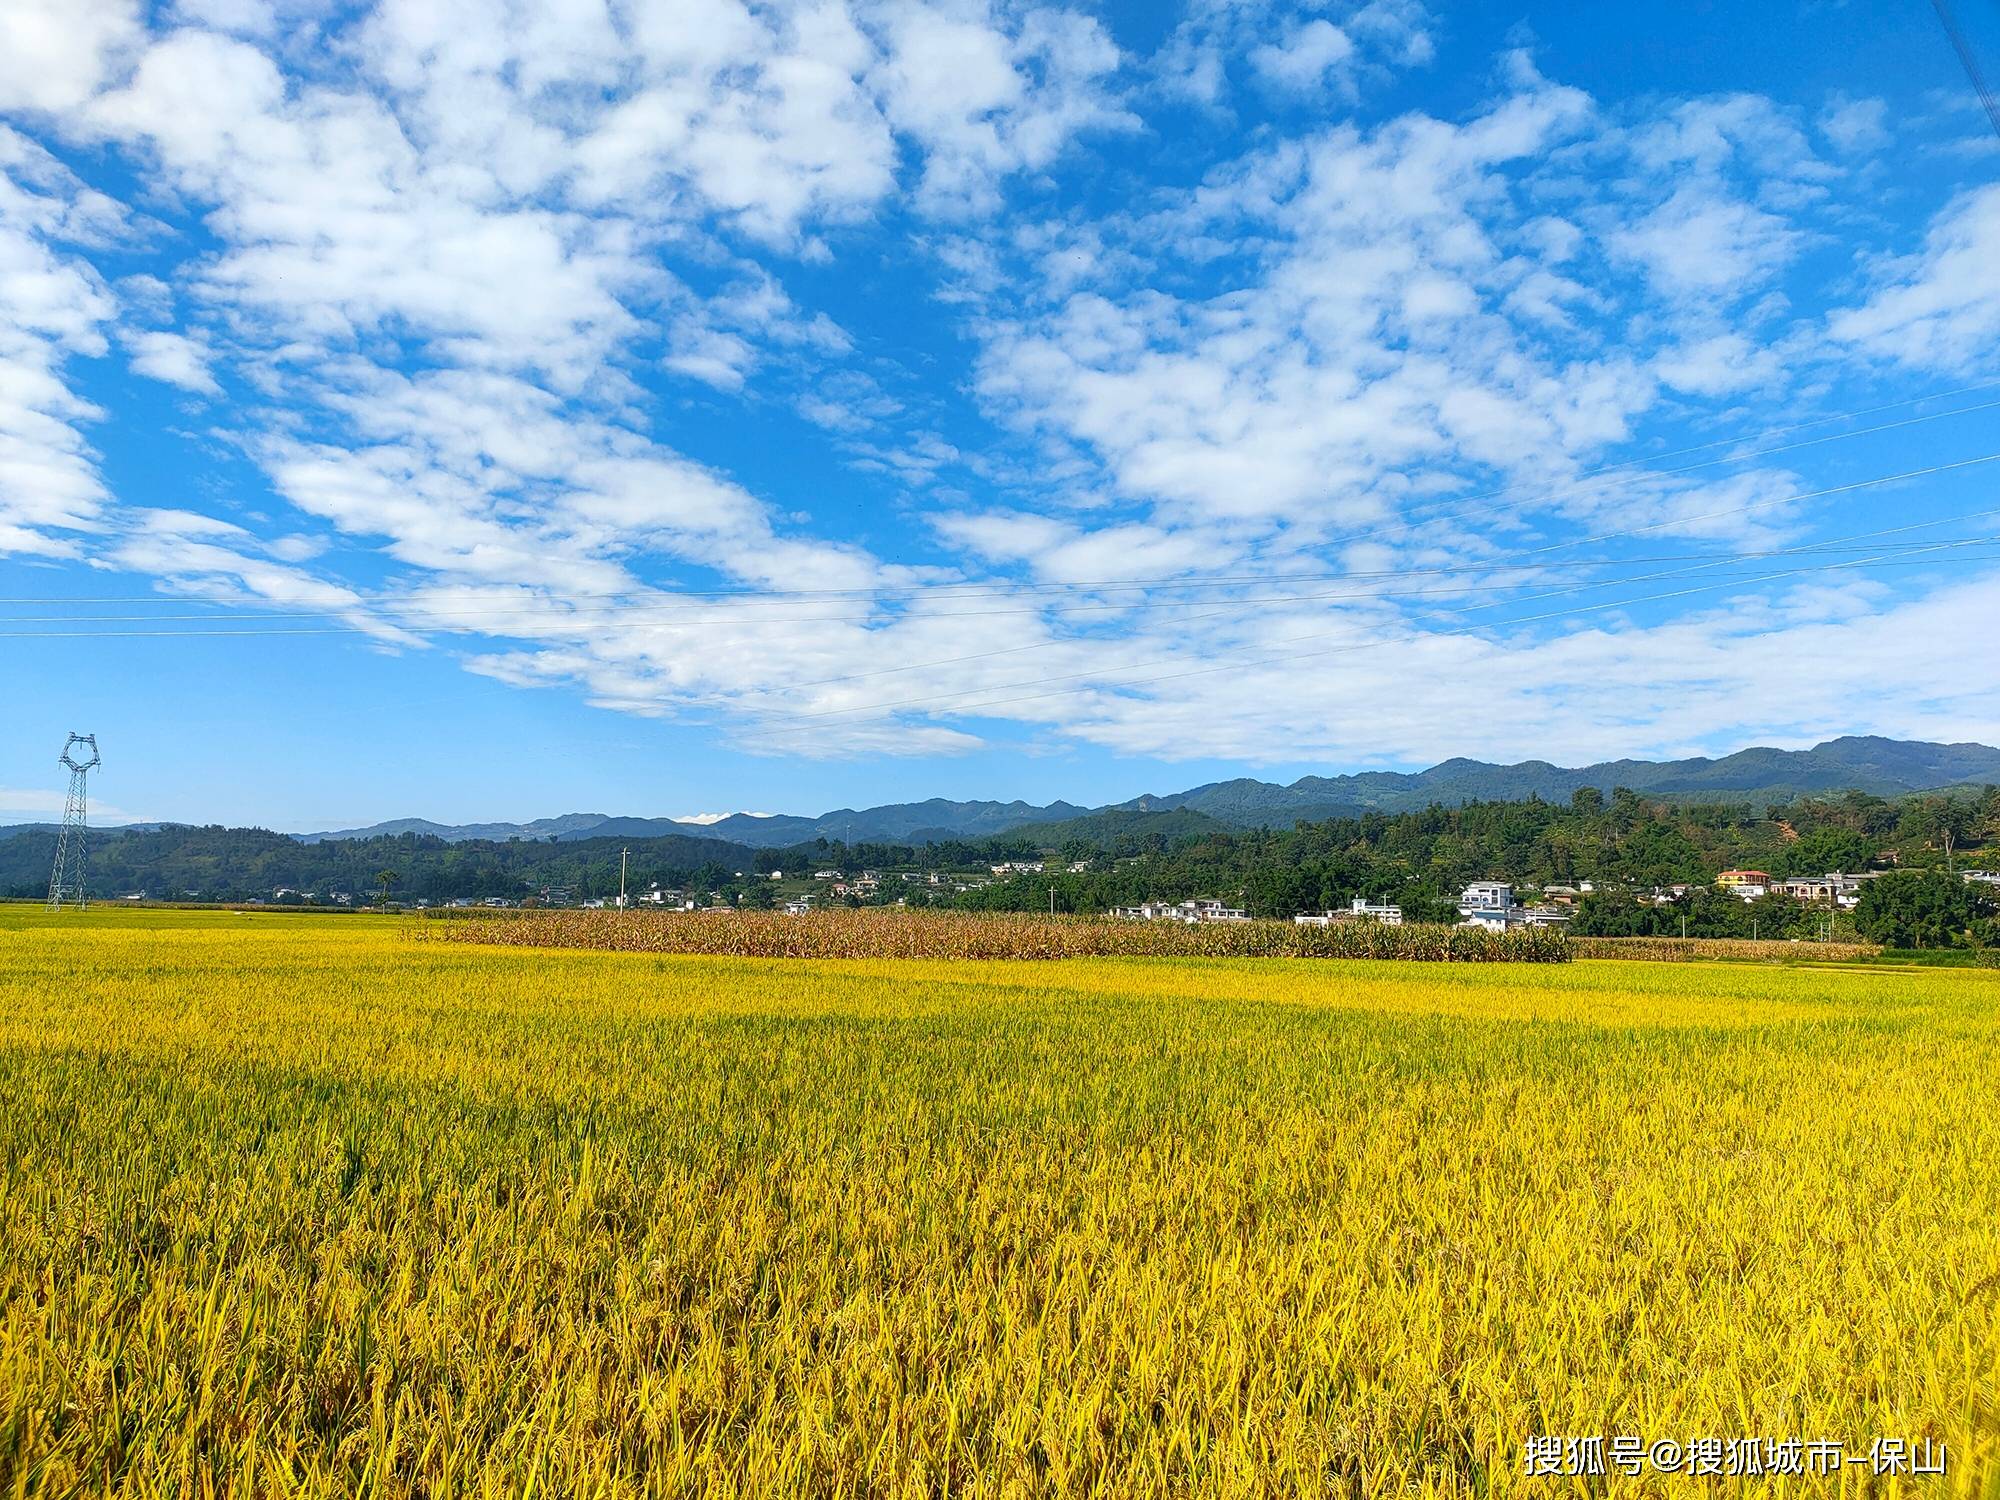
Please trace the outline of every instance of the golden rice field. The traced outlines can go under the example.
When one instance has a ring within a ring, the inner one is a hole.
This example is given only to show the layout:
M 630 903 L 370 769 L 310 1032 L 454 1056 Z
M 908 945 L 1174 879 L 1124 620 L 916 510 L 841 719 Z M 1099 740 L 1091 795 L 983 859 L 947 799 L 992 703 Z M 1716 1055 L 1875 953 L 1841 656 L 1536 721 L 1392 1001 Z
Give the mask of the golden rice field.
M 1324 1496 L 1764 1493 L 2000 1496 L 2000 974 L 1588 960 L 1552 965 L 1169 959 L 1009 961 L 767 960 L 418 942 L 397 919 L 114 912 L 58 919 L 0 907 L 0 1495 Z M 1523 1472 L 1531 1435 L 1606 1436 L 1942 1442 L 1943 1477 L 1553 1478 Z

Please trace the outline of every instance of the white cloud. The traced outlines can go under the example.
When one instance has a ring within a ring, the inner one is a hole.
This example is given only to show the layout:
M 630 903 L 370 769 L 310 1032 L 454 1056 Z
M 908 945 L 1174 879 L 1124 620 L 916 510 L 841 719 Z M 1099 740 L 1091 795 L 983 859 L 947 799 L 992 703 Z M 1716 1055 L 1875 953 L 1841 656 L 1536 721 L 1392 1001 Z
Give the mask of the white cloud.
M 1227 108 L 1233 74 L 1246 69 L 1267 87 L 1289 92 L 1309 92 L 1336 81 L 1345 93 L 1354 94 L 1364 77 L 1387 78 L 1397 69 L 1426 65 L 1435 54 L 1427 8 L 1416 0 L 1378 0 L 1344 8 L 1337 21 L 1315 13 L 1330 7 L 1249 0 L 1194 0 L 1149 64 L 1158 88 L 1169 96 L 1186 98 L 1216 109 Z
M 423 645 L 420 638 L 381 618 L 358 591 L 311 575 L 284 559 L 285 547 L 267 547 L 245 529 L 210 516 L 181 510 L 141 509 L 124 514 L 118 536 L 100 552 L 102 563 L 158 578 L 174 595 L 226 604 L 283 605 L 324 614 L 385 646 L 410 647 Z
M 839 6 L 807 6 L 783 15 L 755 15 L 741 4 L 717 4 L 698 27 L 662 11 L 634 17 L 634 36 L 641 49 L 640 85 L 606 112 L 578 144 L 579 185 L 585 202 L 639 205 L 663 191 L 690 190 L 753 234 L 775 240 L 790 240 L 809 219 L 850 219 L 893 191 L 896 173 L 895 139 L 878 103 L 860 81 L 876 52 L 851 15 Z
M 1887 102 L 1880 98 L 1852 98 L 1836 93 L 1818 119 L 1818 128 L 1836 150 L 1849 155 L 1873 152 L 1888 144 L 1891 138 L 1886 126 Z
M 1411 473 L 1468 459 L 1486 467 L 1560 469 L 1567 456 L 1623 435 L 1625 413 L 1648 398 L 1648 382 L 1616 361 L 1554 365 L 1495 309 L 1527 284 L 1528 269 L 1502 240 L 1514 208 L 1512 170 L 1576 131 L 1589 118 L 1589 101 L 1573 91 L 1534 84 L 1460 127 L 1412 115 L 1367 136 L 1348 127 L 1251 159 L 1193 194 L 1184 209 L 1132 227 L 1134 238 L 1156 245 L 1186 242 L 1214 221 L 1249 223 L 1269 242 L 1257 276 L 1240 290 L 1202 301 L 1146 289 L 1118 297 L 1078 290 L 1038 319 L 992 318 L 980 380 L 986 397 L 1019 420 L 1054 429 L 1102 456 L 1120 493 L 1180 525 L 1231 518 L 1329 533 L 1390 518 Z M 1564 296 L 1560 277 L 1541 283 L 1545 300 Z M 1550 223 L 1535 215 L 1533 235 L 1546 239 Z
M 689 329 L 676 340 L 676 346 L 663 361 L 668 368 L 726 391 L 739 391 L 744 387 L 746 375 L 755 358 L 753 348 L 739 336 L 716 329 Z
M 1992 366 L 2000 340 L 2000 225 L 2000 186 L 1989 186 L 1957 196 L 1932 222 L 1921 253 L 1879 265 L 1872 294 L 1859 306 L 1837 312 L 1828 322 L 1831 337 L 1868 355 L 1916 367 L 1961 371 Z
M 1018 513 L 989 512 L 943 515 L 933 518 L 933 528 L 954 545 L 991 561 L 1006 563 L 1028 562 L 1057 547 L 1074 536 L 1074 528 L 1049 518 Z
M 354 14 L 248 0 L 179 0 L 152 33 L 116 4 L 51 31 L 49 7 L 9 7 L 0 93 L 63 139 L 144 179 L 158 222 L 144 226 L 20 136 L 0 132 L 0 546 L 149 574 L 175 596 L 321 612 L 387 649 L 449 644 L 481 675 L 526 687 L 565 686 L 619 712 L 706 718 L 773 753 L 948 754 L 978 743 L 959 704 L 993 698 L 1012 725 L 1158 755 L 1413 757 L 1462 748 L 1464 701 L 1493 702 L 1492 742 L 1545 751 L 1552 734 L 1614 752 L 1664 728 L 1698 666 L 1722 721 L 1752 700 L 1741 662 L 1773 670 L 1778 613 L 1819 610 L 1855 634 L 1839 691 L 1888 693 L 1862 622 L 1909 648 L 1911 632 L 1990 624 L 1970 595 L 1894 598 L 1843 588 L 1593 632 L 1459 636 L 1452 602 L 1290 598 L 1239 608 L 1177 608 L 1116 584 L 1231 569 L 1259 579 L 1330 567 L 1488 566 L 1525 542 L 1623 526 L 1736 543 L 1793 534 L 1797 476 L 1759 469 L 1701 484 L 1636 468 L 1615 486 L 1578 483 L 1661 405 L 1783 396 L 1833 337 L 1872 356 L 1957 369 L 1994 347 L 2000 198 L 1973 192 L 1940 218 L 1921 254 L 1875 264 L 1860 306 L 1791 320 L 1785 303 L 1836 178 L 1796 113 L 1751 95 L 1606 107 L 1503 56 L 1494 100 L 1467 115 L 1273 126 L 1236 160 L 1117 196 L 1059 191 L 1077 152 L 1135 129 L 1168 75 L 1221 110 L 1233 83 L 1264 82 L 1245 103 L 1288 116 L 1287 90 L 1336 89 L 1346 101 L 1433 52 L 1422 7 L 1197 4 L 1157 58 L 1135 65 L 1084 11 L 964 0 L 670 6 L 518 0 L 500 8 L 382 0 Z M 228 516 L 115 506 L 83 434 L 100 418 L 77 371 L 122 344 L 131 371 L 205 395 L 256 391 L 208 435 L 259 468 L 280 505 L 230 494 Z M 831 267 L 844 317 L 880 272 L 901 319 L 942 307 L 974 344 L 977 411 L 952 411 L 963 372 L 823 313 Z M 794 439 L 831 448 L 887 507 L 787 475 L 820 457 L 768 451 Z M 1817 127 L 1839 152 L 1868 150 L 1873 101 L 1837 101 Z M 1124 684 L 1148 665 L 1199 669 L 1265 651 L 1282 657 L 1156 690 Z M 1944 722 L 1930 642 L 1920 639 L 1903 709 Z M 1623 730 L 1582 686 L 1619 672 L 1635 685 Z M 109 283 L 95 264 L 143 239 L 151 267 Z M 1804 727 L 1835 700 L 1777 695 L 1773 711 Z M 981 593 L 902 595 L 913 582 L 969 583 Z M 888 537 L 901 566 L 839 536 Z M 1323 657 L 1291 636 L 1359 642 Z M 740 454 L 740 475 L 691 454 Z
M 1015 668 L 982 694 L 960 700 L 969 723 L 986 714 L 1051 727 L 1118 753 L 1179 760 L 1222 759 L 1251 763 L 1424 764 L 1465 752 L 1465 705 L 1478 703 L 1480 754 L 1500 761 L 1556 754 L 1566 763 L 1673 750 L 1689 742 L 1691 704 L 1700 704 L 1700 737 L 1725 743 L 1811 743 L 1832 734 L 1855 732 L 1990 741 L 2000 727 L 2000 660 L 1968 666 L 1962 643 L 2000 634 L 2000 575 L 1989 574 L 1898 601 L 1864 585 L 1807 585 L 1768 604 L 1756 593 L 1653 625 L 1605 614 L 1553 627 L 1472 630 L 1445 621 L 1415 632 L 1361 612 L 1319 622 L 1317 639 L 1286 644 L 1296 625 L 1280 620 L 1233 632 L 1225 647 L 1213 632 L 1152 631 L 1145 649 L 1073 682 L 1048 685 Z M 1797 671 L 1800 626 L 1813 630 L 1813 671 Z
M 175 16 L 188 23 L 218 31 L 253 37 L 268 37 L 275 33 L 280 23 L 278 3 L 274 0 L 173 0 L 172 8 Z M 305 9 L 294 0 L 286 9 Z
M 407 332 L 455 357 L 481 363 L 529 363 L 569 382 L 580 381 L 634 325 L 620 295 L 660 279 L 639 260 L 627 235 L 613 227 L 532 203 L 495 204 L 449 162 L 427 159 L 383 102 L 361 94 L 290 90 L 272 62 L 253 46 L 203 33 L 181 31 L 157 43 L 146 53 L 129 84 L 94 103 L 89 117 L 101 129 L 137 138 L 158 151 L 171 181 L 192 198 L 218 203 L 210 222 L 227 246 L 199 270 L 194 287 L 206 300 L 234 305 L 268 321 L 274 334 L 339 348 L 371 334 Z M 507 295 L 513 287 L 534 287 L 533 296 Z
M 88 98 L 103 82 L 119 55 L 133 46 L 141 36 L 137 0 L 10 0 L 0 11 L 0 111 L 57 111 L 71 109 Z
M 12 822 L 60 822 L 66 804 L 66 791 L 61 789 L 21 788 L 0 787 L 0 817 Z M 93 795 L 90 810 L 92 824 L 102 826 L 150 820 L 143 815 L 130 812 L 116 805 L 102 802 Z M 67 774 L 58 768 L 54 774 L 60 776 Z M 52 754 L 51 766 L 56 762 Z
M 1654 365 L 1662 380 L 1677 390 L 1700 396 L 1728 395 L 1774 382 L 1782 373 L 1782 361 L 1776 348 L 1754 342 L 1740 333 L 1722 333 L 1664 350 Z
M 124 335 L 124 341 L 131 352 L 131 366 L 138 374 L 200 394 L 219 395 L 222 391 L 210 368 L 212 353 L 201 341 L 169 331 L 151 330 Z
M 0 553 L 61 557 L 75 552 L 75 534 L 97 528 L 109 497 L 82 427 L 103 415 L 67 383 L 66 366 L 74 356 L 97 356 L 106 350 L 105 329 L 115 315 L 115 301 L 103 280 L 76 248 L 76 239 L 95 240 L 101 215 L 84 186 L 36 145 L 0 125 Z
M 1613 233 L 1610 242 L 1617 253 L 1642 264 L 1665 293 L 1683 297 L 1739 297 L 1772 281 L 1800 251 L 1804 238 L 1777 215 L 1695 184 L 1683 187 L 1633 227 Z
M 1427 8 L 1417 0 L 1371 0 L 1353 13 L 1346 25 L 1352 35 L 1364 38 L 1382 49 L 1385 60 L 1403 66 L 1423 66 L 1433 60 L 1436 51 Z
M 1356 46 L 1346 32 L 1321 16 L 1291 28 L 1280 44 L 1264 44 L 1250 53 L 1252 66 L 1267 80 L 1282 88 L 1298 91 L 1316 89 L 1326 82 L 1329 74 L 1340 70 L 1355 56 Z
M 989 211 L 997 204 L 997 182 L 1015 172 L 1047 166 L 1070 139 L 1085 131 L 1134 129 L 1138 121 L 1105 94 L 1102 80 L 1119 66 L 1119 51 L 1096 20 L 1070 12 L 1040 9 L 1029 12 L 1012 36 L 999 30 L 983 6 L 943 7 L 893 0 L 880 11 L 887 52 L 870 77 L 895 128 L 920 142 L 926 155 L 919 199 L 944 212 Z

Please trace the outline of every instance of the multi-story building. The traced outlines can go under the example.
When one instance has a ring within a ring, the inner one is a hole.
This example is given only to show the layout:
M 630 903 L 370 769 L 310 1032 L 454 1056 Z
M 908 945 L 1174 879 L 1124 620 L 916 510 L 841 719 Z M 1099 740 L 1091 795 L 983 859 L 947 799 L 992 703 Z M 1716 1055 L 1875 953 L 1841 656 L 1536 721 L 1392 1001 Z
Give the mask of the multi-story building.
M 1354 897 L 1349 909 L 1297 915 L 1294 920 L 1297 925 L 1327 926 L 1342 922 L 1371 920 L 1392 926 L 1400 926 L 1403 922 L 1403 913 L 1398 905 L 1370 903 L 1365 897 Z
M 1831 872 L 1823 875 L 1794 877 L 1778 882 L 1775 889 L 1792 899 L 1849 908 L 1857 906 L 1863 878 L 1836 872 Z
M 1725 891 L 1747 901 L 1756 899 L 1767 894 L 1771 886 L 1771 877 L 1768 872 L 1757 870 L 1725 870 L 1716 877 L 1716 884 Z
M 1460 926 L 1473 926 L 1504 932 L 1511 926 L 1523 925 L 1523 909 L 1517 901 L 1511 883 L 1494 881 L 1472 882 L 1462 891 L 1459 906 Z
M 1149 902 L 1133 907 L 1115 908 L 1110 915 L 1127 920 L 1175 921 L 1193 924 L 1209 922 L 1237 922 L 1251 920 L 1246 910 L 1226 906 L 1219 900 L 1211 898 L 1195 898 L 1177 903 Z

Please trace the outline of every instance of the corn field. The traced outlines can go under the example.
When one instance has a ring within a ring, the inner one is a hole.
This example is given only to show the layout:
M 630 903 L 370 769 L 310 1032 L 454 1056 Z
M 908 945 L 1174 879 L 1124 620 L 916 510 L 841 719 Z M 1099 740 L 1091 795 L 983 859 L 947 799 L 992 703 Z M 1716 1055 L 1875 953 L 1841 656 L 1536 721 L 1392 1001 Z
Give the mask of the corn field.
M 1355 922 L 1322 927 L 1264 921 L 1188 924 L 1055 915 L 930 913 L 867 908 L 795 914 L 747 911 L 661 913 L 609 910 L 570 910 L 465 916 L 444 911 L 421 921 L 420 936 L 442 940 L 657 953 L 779 958 L 886 958 L 952 960 L 1046 960 L 1092 957 L 1366 958 L 1450 962 L 1563 962 L 1571 955 L 1562 933 L 1549 929 L 1527 929 L 1503 934 L 1472 928 Z
M 1595 961 L 1529 965 L 1212 958 L 772 959 L 421 941 L 399 920 L 122 912 L 0 913 L 0 1494 L 19 1496 L 1427 1496 L 1718 1493 L 2000 1496 L 2000 975 Z M 1524 1445 L 1546 1434 L 1942 1443 L 1945 1476 L 1739 1480 L 1530 1478 Z
M 1643 937 L 1575 937 L 1568 939 L 1576 957 L 1641 959 L 1651 961 L 1677 961 L 1700 960 L 1843 962 L 1880 953 L 1880 945 L 1863 943 L 1647 936 Z

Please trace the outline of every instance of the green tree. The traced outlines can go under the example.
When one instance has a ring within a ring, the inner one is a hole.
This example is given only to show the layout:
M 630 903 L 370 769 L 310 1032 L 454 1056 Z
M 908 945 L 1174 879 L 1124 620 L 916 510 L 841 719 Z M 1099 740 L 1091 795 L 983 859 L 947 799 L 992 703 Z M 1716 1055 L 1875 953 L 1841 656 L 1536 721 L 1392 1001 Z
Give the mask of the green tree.
M 1855 914 L 1856 926 L 1865 938 L 1891 947 L 1914 948 L 1965 947 L 1989 930 L 1996 905 L 1981 889 L 1946 871 L 1887 874 L 1865 884 Z
M 1898 837 L 1906 841 L 1919 840 L 1929 847 L 1944 853 L 1947 871 L 1955 868 L 1955 853 L 1958 846 L 1966 841 L 1974 826 L 1974 805 L 1968 801 L 1946 795 L 1934 795 L 1920 798 L 1906 804 L 1898 823 Z
M 1867 869 L 1876 852 L 1872 842 L 1858 831 L 1827 826 L 1805 834 L 1789 848 L 1787 859 L 1788 868 L 1796 874 L 1821 874 L 1834 871 L 1857 871 Z

